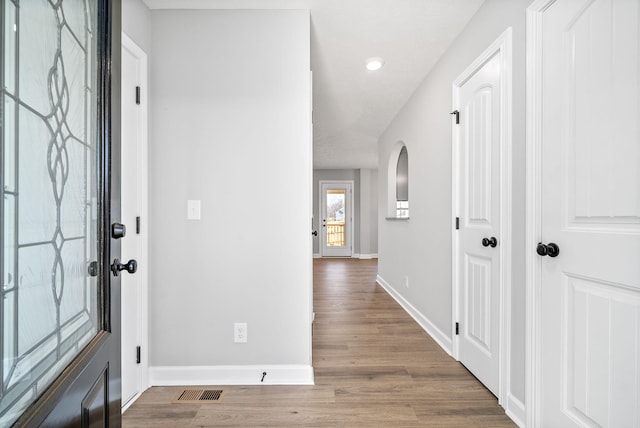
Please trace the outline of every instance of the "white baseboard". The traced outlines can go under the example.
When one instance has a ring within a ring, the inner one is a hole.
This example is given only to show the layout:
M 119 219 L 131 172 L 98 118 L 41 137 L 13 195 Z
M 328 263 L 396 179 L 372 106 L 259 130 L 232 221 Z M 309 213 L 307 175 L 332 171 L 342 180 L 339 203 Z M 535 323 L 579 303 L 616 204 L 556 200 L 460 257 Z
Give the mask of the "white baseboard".
M 314 385 L 313 367 L 304 365 L 248 365 L 245 366 L 151 366 L 149 376 L 151 386 L 196 385 Z M 267 373 L 262 382 L 263 371 Z
M 378 274 L 377 277 L 377 282 L 390 296 L 394 298 L 413 319 L 439 344 L 448 355 L 452 356 L 452 340 L 412 305 Z
M 376 259 L 378 258 L 378 254 L 377 253 L 374 253 L 370 254 L 360 254 L 359 257 L 361 259 Z
M 518 427 L 523 428 L 526 426 L 526 409 L 524 403 L 512 395 L 513 394 L 507 393 L 506 413 L 508 417 L 509 416 Z
M 364 254 L 354 253 L 353 252 L 351 256 L 328 256 L 324 257 L 320 254 L 314 253 L 312 258 L 317 258 L 338 259 L 343 259 L 347 258 L 358 259 L 367 259 L 378 258 L 377 254 Z
M 378 253 L 366 254 L 352 253 L 354 254 L 350 257 L 352 258 L 361 259 L 377 259 L 378 257 Z M 317 253 L 313 253 L 313 258 L 322 258 L 321 254 Z

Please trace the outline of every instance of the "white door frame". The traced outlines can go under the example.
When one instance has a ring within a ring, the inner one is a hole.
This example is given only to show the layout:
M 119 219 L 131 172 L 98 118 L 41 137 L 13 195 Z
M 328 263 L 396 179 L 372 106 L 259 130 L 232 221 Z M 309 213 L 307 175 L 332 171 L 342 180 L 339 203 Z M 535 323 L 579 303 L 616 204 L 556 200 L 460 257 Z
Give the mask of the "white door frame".
M 542 78 L 542 48 L 543 26 L 542 15 L 555 0 L 536 0 L 528 8 L 526 14 L 526 94 L 526 198 L 527 214 L 526 218 L 525 257 L 526 278 L 525 282 L 526 292 L 525 390 L 526 412 L 526 427 L 537 427 L 541 420 L 541 387 L 540 353 L 541 333 L 541 290 L 542 258 L 536 254 L 536 244 L 541 241 L 542 231 Z
M 141 352 L 139 378 L 140 390 L 136 396 L 128 402 L 126 406 L 122 408 L 122 413 L 139 398 L 143 391 L 149 387 L 149 362 L 148 323 L 148 229 L 148 131 L 148 63 L 147 54 L 129 37 L 123 31 L 122 36 L 122 48 L 127 50 L 140 60 L 140 84 L 142 89 L 140 95 L 141 122 L 142 120 L 140 143 L 138 150 L 138 198 L 140 202 L 140 215 L 141 219 L 140 230 L 141 235 L 139 252 L 137 256 L 138 268 L 136 274 L 139 278 L 141 288 L 140 293 L 140 304 L 138 320 L 139 324 Z M 135 233 L 135 229 L 128 232 Z M 122 325 L 123 330 L 127 327 Z
M 499 285 L 500 292 L 499 323 L 500 327 L 499 374 L 499 387 L 498 402 L 509 412 L 509 404 L 513 399 L 510 389 L 511 317 L 511 251 L 512 243 L 511 228 L 512 206 L 512 30 L 510 26 L 453 82 L 452 89 L 453 111 L 460 109 L 460 89 L 468 79 L 490 59 L 496 55 L 500 56 L 501 68 L 503 72 L 501 76 L 501 99 L 500 164 L 501 170 L 500 211 L 501 221 L 499 250 L 501 259 Z M 459 173 L 463 166 L 458 164 L 461 145 L 459 127 L 452 119 L 453 145 L 452 150 L 452 213 L 452 346 L 453 356 L 459 361 L 459 339 L 455 332 L 455 326 L 462 315 L 459 310 L 462 293 L 459 266 L 460 245 L 456 228 L 456 218 L 460 218 L 460 184 Z
M 526 340 L 525 344 L 526 366 L 525 377 L 526 427 L 535 427 L 540 421 L 540 381 L 539 377 L 540 369 L 540 303 L 542 262 L 535 251 L 535 246 L 541 237 L 541 177 L 542 142 L 541 138 L 542 124 L 541 120 L 542 82 L 542 13 L 554 0 L 539 0 L 530 5 L 526 13 L 527 26 L 526 45 L 526 86 L 526 204 L 527 208 L 525 248 L 526 290 Z
M 320 256 L 325 257 L 324 251 L 326 236 L 321 224 L 323 217 L 323 206 L 324 202 L 323 199 L 324 195 L 322 189 L 323 184 L 342 184 L 349 185 L 351 190 L 349 195 L 347 197 L 347 203 L 350 204 L 348 212 L 350 216 L 349 227 L 347 232 L 351 250 L 350 248 L 351 255 L 346 257 L 353 257 L 354 253 L 353 247 L 354 243 L 354 217 L 355 212 L 353 191 L 354 189 L 354 180 L 320 180 L 318 185 L 319 193 L 319 203 L 318 228 L 320 231 L 319 248 Z

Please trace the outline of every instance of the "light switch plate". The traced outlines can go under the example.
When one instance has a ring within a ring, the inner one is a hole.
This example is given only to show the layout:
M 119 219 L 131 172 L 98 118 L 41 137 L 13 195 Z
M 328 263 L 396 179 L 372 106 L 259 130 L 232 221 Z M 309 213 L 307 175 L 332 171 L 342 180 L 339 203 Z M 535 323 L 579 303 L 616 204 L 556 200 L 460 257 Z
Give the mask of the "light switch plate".
M 188 200 L 187 203 L 187 219 L 190 220 L 200 220 L 201 218 L 201 201 L 199 200 Z

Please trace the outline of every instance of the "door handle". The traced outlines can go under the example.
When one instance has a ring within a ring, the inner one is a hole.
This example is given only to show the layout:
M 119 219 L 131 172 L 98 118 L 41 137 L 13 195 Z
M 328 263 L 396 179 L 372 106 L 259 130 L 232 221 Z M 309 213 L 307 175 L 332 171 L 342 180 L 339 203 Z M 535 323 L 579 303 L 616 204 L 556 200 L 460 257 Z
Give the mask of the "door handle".
M 313 236 L 318 236 L 318 234 L 317 230 L 314 230 L 312 233 Z
M 540 242 L 537 246 L 536 251 L 538 255 L 543 256 L 548 256 L 553 258 L 558 256 L 560 251 L 558 245 L 554 243 L 544 244 Z
M 497 239 L 494 237 L 490 237 L 492 238 L 483 238 L 482 241 L 482 245 L 485 247 L 489 247 L 490 245 L 493 249 L 494 248 L 497 246 Z
M 129 260 L 126 264 L 122 264 L 118 258 L 115 258 L 111 266 L 111 270 L 114 276 L 118 276 L 120 271 L 125 270 L 129 273 L 132 274 L 136 273 L 137 269 L 137 261 L 134 259 Z

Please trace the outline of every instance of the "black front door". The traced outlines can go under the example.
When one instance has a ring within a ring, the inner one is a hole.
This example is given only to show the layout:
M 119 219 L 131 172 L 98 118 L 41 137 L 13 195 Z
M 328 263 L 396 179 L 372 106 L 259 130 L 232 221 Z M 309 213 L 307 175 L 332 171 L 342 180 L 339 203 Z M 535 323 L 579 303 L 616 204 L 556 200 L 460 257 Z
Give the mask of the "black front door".
M 120 217 L 120 119 L 120 2 L 104 0 L 0 0 L 0 188 L 4 194 L 0 206 L 1 243 L 0 250 L 0 275 L 2 282 L 0 305 L 0 383 L 0 426 L 120 426 L 120 281 L 111 271 L 113 260 L 119 256 L 120 247 L 110 225 Z

